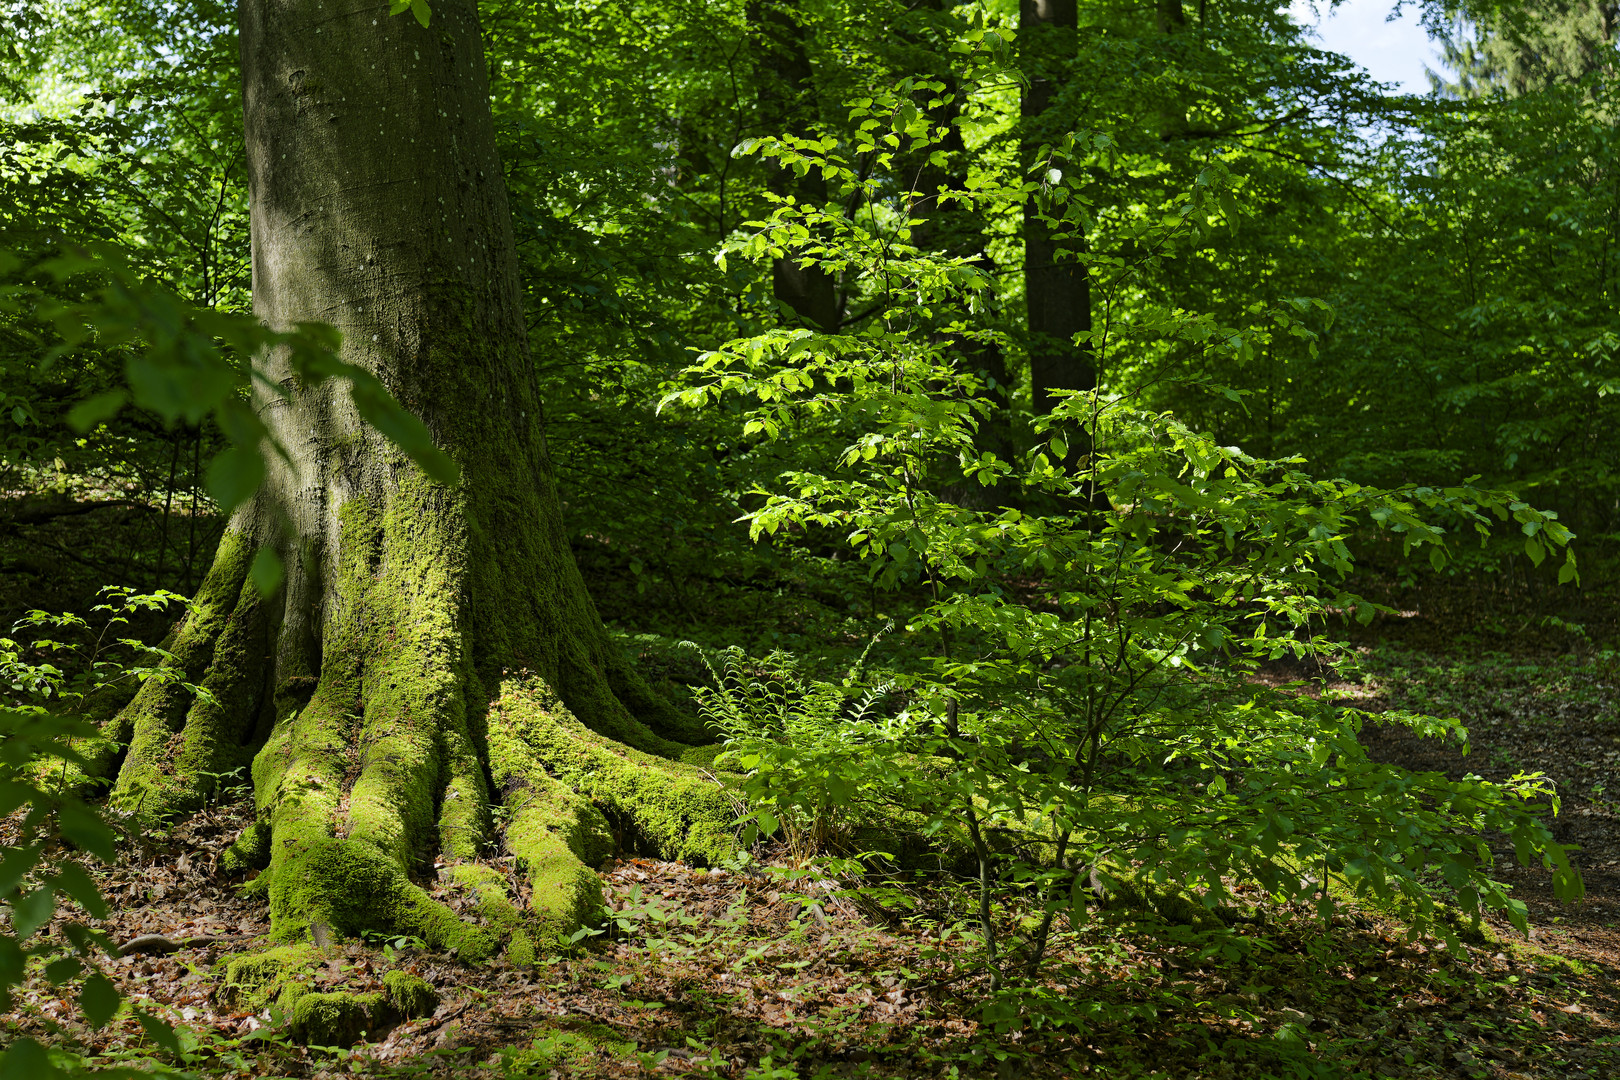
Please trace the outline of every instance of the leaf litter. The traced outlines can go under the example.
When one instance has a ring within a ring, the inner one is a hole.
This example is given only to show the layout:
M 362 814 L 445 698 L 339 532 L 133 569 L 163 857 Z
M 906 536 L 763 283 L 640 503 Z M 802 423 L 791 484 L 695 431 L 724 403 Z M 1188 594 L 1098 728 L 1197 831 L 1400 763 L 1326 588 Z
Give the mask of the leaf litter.
M 1537 924 L 1528 943 L 1500 924 L 1465 956 L 1416 941 L 1378 913 L 1342 908 L 1328 925 L 1304 910 L 1269 907 L 1263 924 L 1239 926 L 1222 942 L 1127 912 L 1101 911 L 1065 931 L 1021 1015 L 993 1015 L 986 976 L 975 965 L 964 894 L 947 882 L 915 882 L 857 894 L 767 849 L 749 869 L 702 869 L 621 854 L 600 870 L 610 914 L 606 932 L 528 970 L 497 962 L 470 967 L 400 942 L 331 945 L 315 978 L 322 987 L 375 990 L 385 970 L 403 966 L 435 985 L 442 1001 L 433 1016 L 404 1023 L 353 1049 L 294 1046 L 281 1032 L 275 1012 L 231 1009 L 216 994 L 225 958 L 269 944 L 266 908 L 217 870 L 220 853 L 252 818 L 250 799 L 206 810 L 164 832 L 132 838 L 117 866 L 94 869 L 114 913 L 101 927 L 118 943 L 147 935 L 208 940 L 163 954 L 107 958 L 101 966 L 136 1004 L 166 1016 L 183 1032 L 181 1061 L 154 1047 L 127 1013 L 99 1032 L 83 1025 L 67 991 L 32 979 L 0 1024 L 5 1041 L 23 1035 L 110 1062 L 153 1060 L 205 1076 L 459 1075 L 602 1077 L 675 1076 L 758 1077 L 1092 1076 L 1195 1077 L 1300 1076 L 1606 1079 L 1620 1074 L 1620 898 L 1616 888 L 1615 806 L 1590 786 L 1615 734 L 1613 666 L 1489 657 L 1457 672 L 1429 653 L 1365 653 L 1359 670 L 1321 683 L 1367 710 L 1451 706 L 1474 730 L 1473 754 L 1404 737 L 1402 728 L 1369 724 L 1366 737 L 1375 756 L 1415 768 L 1481 772 L 1540 768 L 1562 782 L 1565 840 L 1580 844 L 1589 897 L 1578 905 L 1558 904 L 1541 871 L 1499 865 Z M 445 885 L 427 883 L 454 906 L 467 903 Z

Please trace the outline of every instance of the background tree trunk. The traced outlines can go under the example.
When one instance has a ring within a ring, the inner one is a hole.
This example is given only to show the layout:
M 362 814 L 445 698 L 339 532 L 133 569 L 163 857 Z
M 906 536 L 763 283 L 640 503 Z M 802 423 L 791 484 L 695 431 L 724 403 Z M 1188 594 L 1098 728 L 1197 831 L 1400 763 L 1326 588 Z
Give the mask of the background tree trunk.
M 815 86 L 796 0 L 757 0 L 749 5 L 749 18 L 760 44 L 760 116 L 767 135 L 810 138 L 815 117 Z M 792 309 L 806 325 L 827 334 L 838 332 L 844 313 L 835 278 L 821 267 L 803 263 L 791 253 L 774 260 L 772 270 L 774 298 Z M 811 170 L 801 177 L 773 162 L 768 162 L 768 189 L 775 195 L 819 208 L 827 201 L 827 185 L 819 170 Z
M 1052 390 L 1093 390 L 1097 378 L 1090 346 L 1074 344 L 1075 335 L 1091 333 L 1090 285 L 1086 267 L 1073 256 L 1083 249 L 1083 239 L 1057 236 L 1033 200 L 1024 205 L 1024 273 L 1034 412 L 1047 414 L 1055 403 Z M 1060 77 L 1073 50 L 1078 18 L 1077 0 L 1020 0 L 1020 59 L 1028 82 L 1022 102 L 1022 152 L 1026 166 L 1032 166 L 1039 148 L 1063 136 L 1071 125 L 1052 113 L 1056 89 L 1055 77 Z

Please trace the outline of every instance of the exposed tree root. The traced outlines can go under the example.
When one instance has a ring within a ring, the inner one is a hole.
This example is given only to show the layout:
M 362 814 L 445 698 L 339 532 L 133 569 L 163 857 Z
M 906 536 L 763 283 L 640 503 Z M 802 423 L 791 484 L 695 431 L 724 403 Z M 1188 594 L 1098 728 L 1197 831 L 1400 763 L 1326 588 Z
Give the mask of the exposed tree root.
M 382 976 L 383 990 L 363 993 L 314 991 L 311 987 L 313 973 L 325 960 L 319 949 L 310 945 L 282 946 L 237 958 L 227 963 L 224 982 L 219 992 L 221 999 L 236 1006 L 257 1009 L 273 1006 L 285 1013 L 290 1034 L 297 1040 L 324 1045 L 351 1045 L 367 1035 L 375 1037 L 402 1020 L 430 1016 L 440 1000 L 434 988 L 418 976 L 402 970 L 390 970 Z
M 431 523 L 444 514 L 380 512 L 356 499 L 343 506 L 337 556 L 323 573 L 313 552 L 276 601 L 262 601 L 249 580 L 250 546 L 237 531 L 229 533 L 192 613 L 170 638 L 176 664 L 210 695 L 198 700 L 176 685 L 149 684 L 107 721 L 97 763 L 118 766 L 113 805 L 147 822 L 199 807 L 221 775 L 250 763 L 258 820 L 226 853 L 226 869 L 262 871 L 250 886 L 269 901 L 273 937 L 293 947 L 374 933 L 411 936 L 472 962 L 500 954 L 526 965 L 598 915 L 603 901 L 594 868 L 622 844 L 695 864 L 715 863 L 734 853 L 737 805 L 714 774 L 675 759 L 692 750 L 666 733 L 689 730 L 605 645 L 600 629 L 556 636 L 547 671 L 479 671 L 467 651 L 469 618 L 460 599 L 458 544 L 435 543 Z M 431 896 L 422 881 L 432 871 L 473 895 L 478 917 L 471 922 Z M 377 1003 L 339 1006 L 323 1001 L 310 1004 L 327 1030 L 375 1018 Z M 627 709 L 614 686 L 660 726 L 657 730 Z M 513 876 L 495 870 L 490 860 L 509 861 Z

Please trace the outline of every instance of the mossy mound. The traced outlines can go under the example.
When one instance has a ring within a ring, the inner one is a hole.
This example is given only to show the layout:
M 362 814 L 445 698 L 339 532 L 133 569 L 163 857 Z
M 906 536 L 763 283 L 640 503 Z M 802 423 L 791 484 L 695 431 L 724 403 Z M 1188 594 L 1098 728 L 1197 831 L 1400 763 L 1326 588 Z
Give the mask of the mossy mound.
M 297 1042 L 317 1046 L 351 1046 L 369 1036 L 375 1036 L 398 1022 L 399 1017 L 384 992 L 365 993 L 298 991 L 290 987 L 279 1002 L 286 1014 L 288 1034 Z
M 221 855 L 220 870 L 229 875 L 265 869 L 271 861 L 271 829 L 267 823 L 256 822 L 246 827 Z
M 409 971 L 393 970 L 384 974 L 383 979 L 386 994 L 390 1002 L 405 1018 L 412 1019 L 430 1016 L 439 1005 L 439 995 L 427 981 Z
M 261 952 L 235 956 L 226 961 L 223 980 L 217 995 L 223 1003 L 241 1008 L 260 1009 L 275 1001 L 287 985 L 311 979 L 323 960 L 320 951 L 310 943 L 275 947 Z
M 338 989 L 317 989 L 316 980 L 329 957 L 311 944 L 276 947 L 257 953 L 234 957 L 227 962 L 217 997 L 230 1006 L 257 1010 L 272 1005 L 284 1014 L 290 1036 L 300 1043 L 327 1046 L 350 1046 L 364 1038 L 378 1036 L 402 1020 L 430 1016 L 439 1004 L 439 995 L 429 983 L 411 972 L 393 969 L 382 976 L 383 989 L 361 992 Z

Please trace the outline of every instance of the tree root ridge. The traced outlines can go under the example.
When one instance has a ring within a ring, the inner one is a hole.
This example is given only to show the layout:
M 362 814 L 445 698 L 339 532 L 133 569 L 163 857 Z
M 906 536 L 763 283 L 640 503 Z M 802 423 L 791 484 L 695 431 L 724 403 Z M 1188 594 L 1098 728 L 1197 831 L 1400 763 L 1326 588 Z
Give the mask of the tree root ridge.
M 152 679 L 107 687 L 86 699 L 84 716 L 102 722 L 102 736 L 77 747 L 88 763 L 82 776 L 71 778 L 72 787 L 82 787 L 118 772 L 112 793 L 112 804 L 149 821 L 200 808 L 214 784 L 249 763 L 267 669 L 268 627 L 262 602 L 247 577 L 253 549 L 243 537 L 228 532 L 189 613 L 162 645 L 173 658 L 166 666 L 177 679 Z M 207 694 L 197 697 L 178 682 L 200 685 Z M 198 776 L 212 779 L 211 786 L 194 783 Z
M 289 1033 L 296 1041 L 324 1045 L 350 1046 L 368 1036 L 376 1037 L 403 1020 L 430 1016 L 438 1006 L 439 996 L 432 986 L 414 973 L 396 969 L 382 975 L 383 989 L 366 992 L 314 990 L 314 972 L 327 961 L 323 951 L 309 944 L 279 947 L 234 958 L 226 964 L 223 982 L 216 994 L 226 1004 L 254 1009 L 272 1006 L 285 1013 Z
M 622 838 L 662 858 L 698 865 L 717 865 L 734 856 L 738 849 L 736 824 L 743 808 L 714 773 L 676 761 L 658 758 L 606 738 L 581 722 L 540 679 L 522 675 L 505 680 L 491 709 L 492 758 L 502 763 L 495 773 L 498 784 L 514 772 L 533 781 L 541 774 L 551 780 L 553 789 L 585 799 L 596 811 L 585 820 L 613 819 L 630 827 L 634 835 Z M 578 854 L 600 861 L 594 850 Z M 497 740 L 507 752 L 503 758 L 496 749 Z

